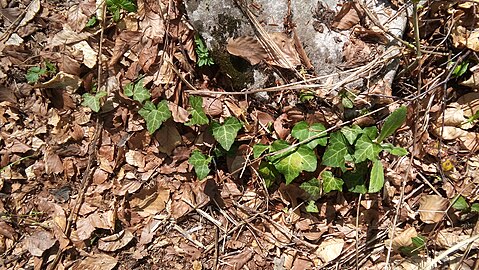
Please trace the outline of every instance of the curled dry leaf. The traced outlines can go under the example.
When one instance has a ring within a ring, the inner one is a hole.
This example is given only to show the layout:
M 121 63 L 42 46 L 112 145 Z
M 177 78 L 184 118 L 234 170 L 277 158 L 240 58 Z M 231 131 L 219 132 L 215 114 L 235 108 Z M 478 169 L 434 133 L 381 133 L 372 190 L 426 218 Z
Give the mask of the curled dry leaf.
M 468 48 L 477 52 L 479 52 L 479 31 L 476 30 L 472 31 L 466 29 L 466 28 L 462 26 L 458 26 L 454 28 L 453 29 L 451 35 L 452 37 L 454 46 L 458 48 L 464 48 L 464 47 Z
M 59 72 L 50 80 L 44 83 L 40 83 L 35 85 L 34 87 L 43 88 L 64 89 L 65 89 L 70 92 L 74 92 L 81 86 L 82 82 L 82 80 L 77 76 L 62 72 Z
M 175 148 L 180 145 L 182 144 L 182 140 L 181 136 L 176 127 L 175 124 L 170 121 L 167 121 L 158 131 L 155 135 L 155 136 L 159 143 L 160 144 L 158 148 L 161 152 L 165 153 L 170 156 Z
M 460 106 L 460 107 L 463 111 L 465 117 L 469 118 L 475 114 L 479 111 L 479 93 L 475 92 L 471 92 L 464 95 L 460 97 L 457 101 L 457 102 Z M 478 73 L 477 78 L 476 82 L 475 82 L 479 89 L 479 71 Z
M 390 239 L 386 240 L 385 243 L 385 247 L 388 248 L 390 247 L 388 246 L 392 246 L 392 249 L 397 252 L 401 247 L 406 247 L 412 245 L 412 238 L 418 236 L 416 229 L 413 227 L 409 227 L 401 232 L 401 233 L 395 235 L 395 236 L 392 240 Z
M 331 238 L 322 242 L 319 246 L 315 253 L 323 262 L 327 263 L 337 258 L 341 253 L 344 246 L 345 242 L 343 239 L 339 238 Z
M 83 62 L 87 67 L 92 68 L 96 65 L 97 59 L 97 52 L 93 50 L 93 48 L 85 41 L 80 41 L 82 42 L 77 43 L 72 46 L 73 48 L 82 52 L 83 56 Z
M 436 223 L 442 220 L 446 210 L 449 205 L 449 200 L 446 199 L 438 195 L 426 195 L 421 197 L 419 203 L 420 203 L 419 210 L 420 219 L 425 223 L 431 224 L 432 223 Z
M 463 129 L 451 126 L 445 126 L 443 127 L 437 127 L 432 129 L 433 134 L 438 137 L 442 137 L 445 140 L 452 140 L 465 136 L 468 132 L 464 130 Z
M 105 237 L 100 239 L 98 243 L 98 249 L 105 251 L 112 252 L 110 251 L 115 251 L 124 247 L 134 238 L 133 234 L 129 231 L 128 230 L 124 230 L 114 235 L 113 235 Z
M 438 232 L 436 238 L 436 243 L 440 248 L 447 249 L 462 241 L 467 239 L 471 237 L 463 232 L 465 231 L 461 228 L 449 228 L 447 229 L 443 229 Z M 479 247 L 479 243 L 476 241 L 477 242 L 473 242 L 471 248 L 474 249 Z M 467 247 L 465 246 L 460 250 L 463 250 Z
M 125 156 L 126 162 L 129 164 L 138 168 L 144 168 L 145 166 L 145 157 L 140 151 L 130 150 L 125 154 Z
M 360 13 L 358 8 L 354 2 L 346 2 L 342 5 L 341 9 L 335 17 L 333 21 L 331 26 L 336 29 L 341 30 L 347 30 L 358 24 L 360 21 Z
M 68 11 L 68 13 L 67 22 L 72 29 L 77 32 L 79 32 L 84 28 L 88 21 L 88 16 L 84 14 L 82 8 L 80 8 L 80 5 L 73 5 Z
M 206 114 L 210 116 L 218 116 L 222 114 L 223 110 L 223 103 L 221 99 L 217 97 L 203 97 L 203 108 Z
M 54 47 L 63 45 L 67 45 L 78 42 L 84 40 L 88 38 L 92 35 L 92 33 L 86 32 L 77 33 L 73 30 L 71 29 L 69 25 L 64 25 L 64 29 L 53 36 L 53 38 L 47 43 L 49 48 L 50 47 Z
M 241 57 L 245 59 L 251 63 L 251 65 L 255 65 L 264 60 L 268 58 L 268 55 L 266 51 L 255 37 L 247 36 L 245 37 L 239 37 L 235 39 L 229 39 L 227 43 L 227 50 L 230 54 Z
M 472 153 L 479 151 L 479 133 L 472 132 L 468 132 L 463 136 L 459 137 L 459 139 L 461 142 L 462 147 L 468 150 Z

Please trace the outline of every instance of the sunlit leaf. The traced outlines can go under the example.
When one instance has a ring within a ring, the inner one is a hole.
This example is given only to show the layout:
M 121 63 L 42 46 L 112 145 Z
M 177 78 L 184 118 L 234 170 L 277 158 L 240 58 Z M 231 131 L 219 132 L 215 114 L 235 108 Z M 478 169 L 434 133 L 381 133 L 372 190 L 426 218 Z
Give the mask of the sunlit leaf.
M 125 85 L 123 91 L 124 89 L 124 94 L 129 97 L 132 97 L 134 92 L 133 93 L 134 88 L 134 84 L 133 83 L 129 83 Z
M 82 105 L 88 107 L 93 111 L 98 113 L 101 107 L 101 98 L 107 95 L 108 94 L 104 91 L 101 91 L 92 96 L 90 93 L 86 93 L 82 95 L 83 100 Z
M 471 211 L 474 212 L 478 212 L 479 214 L 479 203 L 473 203 L 471 206 Z
M 196 149 L 192 153 L 188 161 L 193 167 L 197 176 L 201 181 L 203 179 L 209 174 L 210 170 L 209 165 L 212 159 L 212 157 L 203 155 L 200 151 Z
M 363 130 L 358 125 L 354 125 L 350 127 L 348 126 L 344 126 L 346 127 L 341 128 L 341 132 L 349 143 L 350 145 L 354 145 L 355 142 L 359 135 L 363 133 Z
M 371 193 L 379 192 L 384 185 L 384 171 L 383 166 L 381 161 L 377 159 L 373 161 L 373 165 L 371 171 L 369 186 L 368 192 Z
M 342 179 L 334 177 L 334 175 L 329 171 L 324 171 L 321 173 L 321 177 L 323 185 L 323 189 L 324 193 L 328 193 L 334 190 L 341 191 L 342 191 L 343 186 L 344 182 Z
M 387 117 L 377 140 L 378 143 L 382 142 L 385 138 L 391 135 L 403 124 L 406 119 L 407 113 L 407 107 L 403 106 L 397 109 Z
M 199 96 L 190 96 L 189 99 L 190 107 L 191 107 L 188 111 L 191 115 L 192 116 L 189 122 L 188 122 L 184 124 L 188 126 L 195 125 L 205 125 L 209 123 L 209 120 L 204 111 L 202 106 L 203 104 L 203 98 Z
M 149 90 L 144 87 L 143 83 L 143 79 L 141 79 L 135 84 L 133 92 L 133 99 L 141 103 L 142 103 L 146 100 L 150 99 L 151 96 Z
M 454 209 L 463 211 L 469 208 L 469 205 L 466 200 L 463 196 L 459 196 L 455 201 L 453 205 L 452 206 Z
M 234 142 L 238 132 L 242 127 L 242 123 L 237 119 L 233 117 L 228 117 L 222 125 L 216 122 L 212 122 L 212 132 L 213 136 L 220 144 L 224 149 L 228 151 Z
M 322 164 L 326 166 L 337 167 L 343 168 L 345 171 L 345 157 L 348 153 L 348 146 L 346 140 L 340 131 L 336 131 L 330 135 L 329 143 L 324 154 L 322 158 Z
M 39 78 L 47 73 L 46 69 L 41 68 L 37 66 L 35 66 L 30 68 L 29 68 L 25 77 L 29 83 L 34 83 L 38 82 Z
M 282 155 L 281 158 L 276 159 L 273 163 L 277 170 L 283 174 L 285 178 L 287 184 L 291 183 L 302 171 L 306 171 L 311 172 L 315 171 L 317 166 L 317 158 L 313 150 L 306 146 L 303 145 L 298 147 L 295 151 L 291 152 L 286 155 Z
M 310 200 L 306 206 L 306 211 L 310 213 L 318 213 L 319 211 L 319 210 L 314 200 Z
M 139 114 L 143 116 L 146 122 L 147 126 L 147 130 L 152 134 L 158 129 L 160 128 L 163 122 L 164 122 L 171 117 L 171 113 L 169 110 L 168 105 L 166 100 L 162 100 L 157 106 L 157 108 L 153 109 L 152 108 L 150 104 L 148 105 L 151 110 L 147 113 L 146 113 L 147 109 L 146 109 L 140 113 L 140 111 L 139 110 Z M 146 114 L 146 118 L 144 115 Z
M 308 139 L 311 137 L 316 136 L 322 133 L 324 134 L 321 137 L 313 140 L 306 144 L 309 148 L 314 149 L 318 144 L 324 146 L 327 144 L 327 139 L 326 135 L 325 128 L 322 124 L 318 123 L 313 123 L 312 125 L 308 125 L 305 121 L 301 121 L 296 124 L 293 128 L 291 132 L 292 136 L 300 141 L 300 142 Z
M 381 146 L 377 143 L 373 143 L 369 137 L 364 134 L 359 137 L 355 144 L 355 148 L 354 157 L 356 163 L 359 163 L 364 161 L 368 159 L 372 161 L 378 159 L 378 155 L 382 150 Z
M 253 146 L 253 157 L 256 158 L 260 157 L 269 147 L 270 146 L 266 145 L 263 144 L 258 143 Z

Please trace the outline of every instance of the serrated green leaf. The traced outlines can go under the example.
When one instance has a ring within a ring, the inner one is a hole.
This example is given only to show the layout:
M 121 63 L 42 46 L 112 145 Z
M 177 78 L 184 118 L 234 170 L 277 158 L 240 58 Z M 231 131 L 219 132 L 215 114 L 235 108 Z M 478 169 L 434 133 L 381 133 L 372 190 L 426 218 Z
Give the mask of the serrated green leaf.
M 203 155 L 199 150 L 194 150 L 191 155 L 188 161 L 191 163 L 194 169 L 197 176 L 201 181 L 203 179 L 209 174 L 210 170 L 209 165 L 212 159 L 212 157 Z
M 152 134 L 153 134 L 156 130 L 160 128 L 163 122 L 164 122 L 171 117 L 171 113 L 169 110 L 168 105 L 166 100 L 163 100 L 158 104 L 157 109 L 152 110 L 146 115 L 145 120 L 147 125 L 147 129 L 151 135 Z
M 311 200 L 315 200 L 318 199 L 321 193 L 321 188 L 319 180 L 315 178 L 312 178 L 312 179 L 308 181 L 301 184 L 300 187 L 302 189 L 308 193 L 310 197 Z
M 354 145 L 355 142 L 359 135 L 363 133 L 363 130 L 358 125 L 354 125 L 350 127 L 348 126 L 344 126 L 346 127 L 341 128 L 341 132 L 349 143 L 350 145 Z
M 317 158 L 313 150 L 303 144 L 294 151 L 283 157 L 274 161 L 273 164 L 279 172 L 283 174 L 285 178 L 287 184 L 291 183 L 302 171 L 306 171 L 311 172 L 315 171 L 317 166 Z
M 25 76 L 29 84 L 30 83 L 34 83 L 38 82 L 39 78 L 47 73 L 46 69 L 41 68 L 37 66 L 35 66 L 30 68 L 29 68 L 26 75 Z
M 391 143 L 387 143 L 385 144 L 381 144 L 381 146 L 383 149 L 391 154 L 398 156 L 404 156 L 408 154 L 408 151 L 405 149 L 401 147 L 396 147 L 392 144 Z
M 262 161 L 264 162 L 261 162 L 259 167 L 258 170 L 259 173 L 263 178 L 265 182 L 267 188 L 271 187 L 271 185 L 275 182 L 280 179 L 280 175 L 279 173 L 273 165 L 269 162 Z
M 205 125 L 209 123 L 209 120 L 204 111 L 202 106 L 203 104 L 203 98 L 199 96 L 190 96 L 189 99 L 190 107 L 192 107 L 188 110 L 192 117 L 191 116 L 191 120 L 184 124 L 187 126 L 196 125 Z
M 356 141 L 355 146 L 354 159 L 356 163 L 359 163 L 364 161 L 368 159 L 372 161 L 378 159 L 378 155 L 382 150 L 381 146 L 377 143 L 373 143 L 369 137 L 364 134 L 359 137 L 360 138 Z
M 309 213 L 318 213 L 319 211 L 319 210 L 314 200 L 310 200 L 307 205 L 306 207 L 306 211 Z
M 99 111 L 101 107 L 100 100 L 102 97 L 106 96 L 107 93 L 104 91 L 100 91 L 102 92 L 99 92 L 95 95 L 91 95 L 90 93 L 86 93 L 82 95 L 83 100 L 82 105 L 88 107 L 93 110 L 91 111 L 97 112 Z
M 57 69 L 55 65 L 49 61 L 47 60 L 44 61 L 44 62 L 46 69 L 48 73 L 53 74 L 57 73 Z
M 150 99 L 151 96 L 149 90 L 145 88 L 143 83 L 143 79 L 141 79 L 135 84 L 133 92 L 133 99 L 141 103 L 142 103 L 146 100 Z
M 453 205 L 452 206 L 454 209 L 463 211 L 469 208 L 469 206 L 466 200 L 463 196 L 459 196 L 455 201 Z
M 242 127 L 242 123 L 237 119 L 233 117 L 228 117 L 222 125 L 216 122 L 212 122 L 212 132 L 213 136 L 220 144 L 224 149 L 228 151 L 231 147 L 234 142 L 238 132 Z
M 327 135 L 325 131 L 326 129 L 322 124 L 318 123 L 313 123 L 312 125 L 308 125 L 305 121 L 301 121 L 296 124 L 293 128 L 291 132 L 292 136 L 300 141 L 300 142 L 308 139 L 311 137 L 316 136 L 322 133 L 325 134 L 319 138 L 313 140 L 306 144 L 309 148 L 314 149 L 318 144 L 324 146 L 327 144 L 327 139 L 326 135 Z
M 133 91 L 134 89 L 134 84 L 130 82 L 131 83 L 129 83 L 124 86 L 124 94 L 129 97 L 132 97 L 134 93 Z
M 260 157 L 269 147 L 268 145 L 260 144 L 258 143 L 253 146 L 253 157 L 256 158 Z
M 376 142 L 380 143 L 387 137 L 391 135 L 403 124 L 406 119 L 407 113 L 407 107 L 403 106 L 397 109 L 387 117 L 379 135 Z
M 324 171 L 321 173 L 321 177 L 323 185 L 323 189 L 324 193 L 328 193 L 334 190 L 341 191 L 342 191 L 343 185 L 344 184 L 343 180 L 335 177 L 334 176 L 331 171 Z
M 384 185 L 384 171 L 383 166 L 381 161 L 377 159 L 373 161 L 373 165 L 371 171 L 369 186 L 368 192 L 370 193 L 374 193 L 379 192 Z
M 471 206 L 471 211 L 474 212 L 479 212 L 479 203 L 473 203 Z
M 94 26 L 95 25 L 97 21 L 97 17 L 96 16 L 92 16 L 88 21 L 85 26 L 85 28 L 89 28 Z
M 324 154 L 322 158 L 322 164 L 326 166 L 339 167 L 345 170 L 345 157 L 348 153 L 348 146 L 346 140 L 340 131 L 336 131 L 330 135 L 329 143 Z

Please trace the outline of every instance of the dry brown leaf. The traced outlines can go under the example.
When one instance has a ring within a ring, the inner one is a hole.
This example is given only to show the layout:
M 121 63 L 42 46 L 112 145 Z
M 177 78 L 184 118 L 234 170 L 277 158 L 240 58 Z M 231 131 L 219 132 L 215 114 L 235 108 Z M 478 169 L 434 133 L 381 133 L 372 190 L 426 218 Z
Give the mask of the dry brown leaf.
M 214 97 L 203 97 L 203 106 L 205 113 L 206 114 L 210 116 L 218 116 L 222 114 L 223 110 L 223 104 L 221 99 L 217 97 L 213 98 Z
M 40 0 L 33 0 L 28 6 L 25 14 L 22 20 L 18 25 L 19 27 L 24 26 L 33 19 L 40 9 L 41 5 L 41 4 Z
M 29 252 L 34 256 L 38 257 L 42 256 L 44 252 L 53 246 L 56 242 L 57 241 L 50 232 L 43 230 L 37 230 L 31 235 L 26 239 L 26 247 Z
M 460 137 L 459 138 L 460 142 L 461 141 L 463 148 L 468 150 L 472 153 L 479 151 L 479 133 L 473 132 L 467 132 L 467 133 Z
M 420 219 L 425 223 L 436 223 L 442 220 L 445 214 L 445 210 L 449 207 L 449 200 L 446 199 L 438 195 L 423 195 L 420 199 L 419 203 L 420 205 L 418 211 L 419 211 Z
M 63 164 L 61 160 L 57 154 L 52 151 L 54 150 L 48 149 L 45 152 L 44 158 L 45 166 L 45 170 L 47 174 L 58 174 L 62 173 L 64 169 Z
M 459 84 L 476 89 L 479 88 L 479 70 L 475 70 L 477 71 L 474 71 L 470 78 L 465 81 L 464 81 Z M 475 93 L 473 94 L 477 94 L 479 93 Z
M 170 111 L 171 111 L 173 120 L 178 123 L 184 123 L 188 121 L 189 121 L 189 115 L 188 111 L 183 108 L 172 102 L 168 102 L 168 106 Z
M 98 249 L 105 251 L 112 252 L 110 251 L 115 251 L 124 247 L 134 238 L 133 234 L 129 231 L 128 230 L 125 230 L 113 235 L 101 238 L 98 243 Z
M 110 270 L 114 268 L 115 268 L 118 263 L 117 259 L 106 254 L 98 253 L 90 256 L 88 256 L 84 259 L 80 260 L 79 264 L 76 265 L 71 269 L 76 270 Z
M 410 227 L 405 230 L 404 230 L 400 233 L 395 235 L 395 236 L 392 240 L 389 239 L 385 241 L 385 245 L 388 249 L 391 244 L 391 240 L 392 241 L 392 249 L 397 252 L 401 247 L 406 247 L 412 245 L 412 238 L 417 236 L 418 235 L 416 230 L 414 227 Z
M 465 136 L 468 132 L 460 128 L 449 126 L 448 126 L 441 127 L 437 127 L 432 129 L 433 134 L 438 137 L 442 137 L 445 140 L 452 140 Z
M 460 97 L 457 101 L 464 113 L 464 116 L 468 118 L 472 116 L 478 112 L 479 110 L 479 93 L 475 92 L 471 92 L 464 95 Z M 477 83 L 479 83 L 479 72 L 478 75 L 478 79 Z
M 170 121 L 168 121 L 156 132 L 155 137 L 158 140 L 159 144 L 158 148 L 161 152 L 166 153 L 170 157 L 174 149 L 178 146 L 182 144 L 182 140 L 181 136 L 176 127 L 174 123 Z
M 319 246 L 315 253 L 323 262 L 327 263 L 337 258 L 341 253 L 344 246 L 345 242 L 343 239 L 339 238 L 331 238 L 322 242 Z
M 346 2 L 342 5 L 341 9 L 335 17 L 331 25 L 334 28 L 340 30 L 347 30 L 358 24 L 360 21 L 360 13 L 358 8 L 354 2 Z
M 226 261 L 226 265 L 225 270 L 238 270 L 243 269 L 243 268 L 247 262 L 248 263 L 252 258 L 254 253 L 251 249 L 247 248 L 248 249 L 245 249 L 240 253 L 229 257 Z
M 227 50 L 230 54 L 241 57 L 245 59 L 251 63 L 251 65 L 255 65 L 264 60 L 268 58 L 268 55 L 266 51 L 260 43 L 256 38 L 249 36 L 244 37 L 239 37 L 235 39 L 229 39 L 227 45 Z
M 467 239 L 471 237 L 463 232 L 465 231 L 461 228 L 449 228 L 447 229 L 443 229 L 438 232 L 436 238 L 436 243 L 440 248 L 445 249 L 451 248 L 453 246 L 459 242 Z M 479 247 L 479 243 L 475 242 L 473 242 L 471 248 L 475 249 Z M 467 247 L 465 246 L 460 250 L 463 250 Z
M 479 31 L 476 30 L 472 31 L 467 30 L 464 26 L 458 26 L 452 29 L 451 35 L 453 40 L 453 45 L 458 48 L 464 48 L 464 47 L 468 48 L 477 52 L 479 52 Z
M 138 168 L 144 168 L 145 166 L 145 156 L 142 152 L 134 150 L 130 150 L 126 153 L 125 154 L 125 159 L 127 163 Z
M 441 123 L 444 123 L 445 126 L 450 126 L 459 127 L 463 129 L 468 129 L 473 127 L 473 125 L 469 123 L 467 123 L 467 119 L 464 114 L 464 112 L 462 108 L 456 105 L 456 107 L 448 108 L 439 116 L 436 122 L 436 126 L 441 126 Z
M 67 45 L 78 42 L 84 40 L 88 38 L 92 35 L 92 33 L 86 32 L 77 33 L 73 30 L 68 25 L 64 25 L 64 29 L 53 36 L 53 38 L 47 43 L 49 47 L 54 47 L 63 45 Z
M 77 50 L 81 51 L 83 55 L 83 65 L 84 63 L 86 67 L 92 68 L 96 65 L 97 59 L 97 52 L 93 50 L 93 48 L 85 41 L 80 41 L 80 42 L 73 45 L 72 47 Z
M 113 66 L 122 58 L 124 53 L 137 44 L 138 44 L 141 39 L 141 32 L 137 31 L 123 31 L 116 37 L 115 41 L 115 45 L 113 49 L 113 53 L 110 60 L 109 65 L 109 66 Z
M 301 60 L 297 51 L 294 44 L 294 40 L 284 33 L 280 32 L 274 32 L 269 34 L 271 39 L 280 49 L 284 59 L 287 61 L 288 65 L 286 66 L 279 63 L 275 59 L 282 57 L 274 56 L 272 60 L 270 55 L 267 62 L 272 65 L 276 65 L 284 68 L 288 68 L 297 66 L 301 64 Z
M 78 5 L 74 5 L 68 10 L 67 21 L 69 25 L 74 31 L 79 32 L 84 28 L 88 21 L 88 16 L 83 13 L 83 9 Z
M 63 72 L 59 72 L 50 80 L 44 83 L 40 83 L 33 86 L 35 87 L 42 88 L 64 89 L 65 89 L 71 93 L 71 92 L 75 92 L 81 85 L 82 84 L 82 80 L 77 76 L 69 74 Z

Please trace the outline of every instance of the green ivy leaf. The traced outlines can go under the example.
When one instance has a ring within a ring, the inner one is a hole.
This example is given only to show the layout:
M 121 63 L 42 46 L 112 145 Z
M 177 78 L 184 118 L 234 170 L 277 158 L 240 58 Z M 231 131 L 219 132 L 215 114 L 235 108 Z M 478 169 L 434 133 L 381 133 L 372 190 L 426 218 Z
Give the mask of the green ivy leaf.
M 347 171 L 343 174 L 342 178 L 344 181 L 348 189 L 348 191 L 356 193 L 366 194 L 367 193 L 367 189 L 365 184 L 366 180 L 367 172 L 368 174 L 369 170 L 367 162 L 365 162 L 361 163 L 355 164 L 355 170 L 351 171 Z
M 277 140 L 273 142 L 270 147 L 270 152 L 277 152 L 289 147 L 290 145 L 289 143 L 283 140 Z M 268 159 L 274 163 L 280 159 L 281 159 L 295 151 L 295 148 L 293 148 L 289 150 L 281 153 L 278 153 L 273 156 L 268 157 Z
M 147 125 L 147 129 L 151 135 L 152 134 L 156 131 L 156 130 L 160 128 L 163 122 L 164 122 L 171 117 L 171 113 L 169 110 L 168 105 L 166 100 L 162 100 L 157 106 L 157 109 L 153 109 L 148 112 L 147 114 L 143 112 L 142 113 L 138 112 L 142 115 L 146 114 L 145 120 Z
M 293 128 L 291 132 L 292 136 L 300 141 L 300 142 L 308 139 L 321 133 L 325 133 L 321 137 L 313 140 L 306 144 L 309 148 L 314 149 L 318 144 L 324 146 L 327 144 L 326 132 L 324 132 L 326 129 L 322 124 L 318 123 L 314 123 L 310 126 L 305 121 L 301 121 L 296 124 Z
M 469 208 L 469 205 L 466 200 L 463 196 L 459 196 L 455 201 L 453 205 L 452 206 L 454 209 L 463 211 Z
M 311 172 L 315 171 L 317 166 L 317 158 L 313 150 L 303 144 L 294 151 L 281 158 L 274 160 L 273 164 L 279 172 L 283 174 L 285 178 L 287 184 L 291 183 L 302 171 L 306 171 Z
M 123 9 L 129 12 L 136 12 L 137 8 L 135 4 L 132 0 L 123 0 L 119 2 L 119 6 Z
M 319 213 L 319 210 L 314 200 L 310 200 L 307 205 L 306 207 L 306 211 L 309 213 Z
M 38 66 L 34 66 L 34 67 L 29 68 L 25 77 L 27 78 L 28 83 L 34 83 L 38 82 L 39 78 L 47 73 L 47 70 L 39 67 Z
M 358 136 L 363 133 L 363 130 L 358 125 L 354 125 L 350 127 L 348 126 L 346 126 L 341 129 L 341 132 L 349 143 L 350 145 L 354 145 L 355 142 Z
M 471 211 L 474 212 L 478 212 L 479 214 L 479 203 L 473 203 L 471 206 Z
M 387 137 L 391 135 L 403 124 L 406 119 L 407 113 L 407 107 L 403 106 L 397 109 L 387 117 L 383 126 L 380 133 L 379 137 L 377 138 L 377 142 L 380 143 Z
M 275 182 L 280 179 L 280 175 L 279 173 L 273 165 L 269 162 L 262 161 L 264 162 L 261 162 L 259 167 L 258 170 L 259 173 L 263 178 L 265 182 L 267 188 L 271 187 L 271 185 Z
M 360 136 L 355 145 L 355 149 L 354 156 L 355 162 L 358 163 L 362 162 L 368 159 L 372 161 L 378 159 L 378 155 L 382 150 L 381 146 L 377 143 L 373 143 L 369 137 L 364 134 Z
M 376 139 L 378 135 L 378 130 L 376 126 L 372 126 L 370 127 L 366 127 L 363 129 L 363 133 L 372 140 Z
M 228 151 L 233 143 L 236 137 L 238 132 L 242 127 L 241 122 L 237 119 L 233 117 L 228 117 L 222 125 L 216 122 L 212 122 L 212 130 L 213 136 L 220 144 L 224 149 Z
M 89 107 L 92 111 L 96 112 L 100 112 L 99 111 L 101 107 L 100 101 L 102 97 L 106 96 L 108 94 L 104 91 L 99 91 L 101 92 L 96 93 L 96 95 L 91 95 L 90 93 L 86 93 L 82 95 L 83 100 L 82 105 L 83 106 Z
M 146 101 L 144 105 L 138 112 L 145 120 L 146 118 L 151 111 L 156 110 L 156 106 L 150 101 Z
M 336 167 L 340 167 L 344 170 L 346 169 L 345 164 L 345 157 L 348 153 L 348 146 L 346 140 L 340 131 L 336 131 L 330 135 L 329 143 L 323 156 L 322 160 L 322 164 L 326 166 Z
M 194 169 L 197 176 L 201 181 L 203 179 L 209 174 L 210 170 L 209 165 L 212 159 L 212 157 L 203 155 L 200 151 L 196 149 L 192 153 L 188 161 L 191 163 Z
M 311 200 L 315 200 L 318 199 L 321 193 L 321 188 L 319 180 L 315 178 L 312 178 L 312 179 L 308 181 L 301 184 L 300 187 L 302 189 L 308 193 L 310 197 Z
M 149 90 L 145 88 L 144 89 L 143 79 L 141 79 L 135 84 L 133 92 L 133 99 L 141 103 L 142 103 L 146 100 L 150 99 L 151 96 Z
M 343 180 L 335 177 L 334 176 L 331 171 L 324 171 L 320 174 L 323 184 L 323 189 L 324 193 L 328 193 L 334 190 L 341 191 L 342 191 L 343 185 L 344 184 Z
M 132 97 L 134 93 L 133 91 L 134 89 L 134 84 L 130 82 L 131 83 L 129 83 L 124 86 L 124 94 L 129 97 Z
M 189 122 L 185 123 L 186 126 L 197 125 L 205 125 L 209 123 L 209 120 L 204 111 L 202 106 L 203 104 L 203 98 L 199 96 L 189 96 L 189 101 L 191 108 L 188 110 L 192 117 Z
M 384 143 L 386 144 L 381 144 L 381 146 L 383 149 L 391 154 L 398 156 L 404 156 L 408 154 L 408 151 L 405 149 L 401 147 L 395 147 L 393 144 L 389 143 Z
M 382 163 L 379 159 L 373 161 L 373 165 L 371 171 L 369 187 L 368 192 L 370 193 L 374 193 L 379 192 L 384 185 L 384 171 Z
M 269 147 L 268 145 L 260 144 L 258 143 L 253 146 L 253 157 L 256 158 L 260 157 Z

